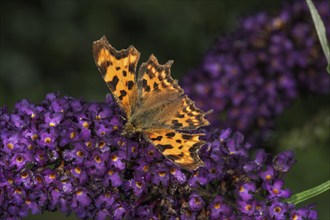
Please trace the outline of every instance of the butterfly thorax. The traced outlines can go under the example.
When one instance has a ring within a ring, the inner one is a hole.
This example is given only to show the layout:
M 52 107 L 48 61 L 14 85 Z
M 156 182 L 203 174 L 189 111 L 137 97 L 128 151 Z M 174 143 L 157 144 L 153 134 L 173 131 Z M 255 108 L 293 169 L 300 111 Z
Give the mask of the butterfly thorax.
M 126 121 L 128 122 L 124 125 L 121 135 L 122 135 L 126 137 L 131 138 L 137 133 L 143 132 L 142 131 L 142 130 L 136 127 L 131 121 Z

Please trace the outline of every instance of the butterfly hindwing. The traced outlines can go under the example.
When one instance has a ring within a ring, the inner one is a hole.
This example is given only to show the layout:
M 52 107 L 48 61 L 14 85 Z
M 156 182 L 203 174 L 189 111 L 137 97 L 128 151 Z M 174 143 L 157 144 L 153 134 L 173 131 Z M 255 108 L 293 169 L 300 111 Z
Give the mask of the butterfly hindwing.
M 168 61 L 166 64 L 162 65 L 159 64 L 157 58 L 153 55 L 151 55 L 147 62 L 143 63 L 140 67 L 138 74 L 138 85 L 140 93 L 141 102 L 148 102 L 151 98 L 156 96 L 160 93 L 174 93 L 179 95 L 183 94 L 182 88 L 178 85 L 177 81 L 172 78 L 170 74 L 170 69 L 173 61 Z
M 204 164 L 198 156 L 198 151 L 200 147 L 204 144 L 204 141 L 200 140 L 199 137 L 205 134 L 191 134 L 181 133 L 177 131 L 173 130 L 157 129 L 150 129 L 144 133 L 149 141 L 167 158 L 177 165 L 183 168 L 190 170 L 194 170 Z
M 173 129 L 180 130 L 195 130 L 200 127 L 209 125 L 209 121 L 204 118 L 207 113 L 204 112 L 195 106 L 194 102 L 185 95 L 180 99 L 181 105 L 177 108 L 176 113 L 171 119 L 168 119 L 163 123 Z
M 193 101 L 186 96 L 183 96 L 183 89 L 178 85 L 177 81 L 172 78 L 170 73 L 170 69 L 173 62 L 169 61 L 161 66 L 155 56 L 151 55 L 146 63 L 143 63 L 140 68 L 138 74 L 138 81 L 139 95 L 141 100 L 141 104 L 147 109 L 151 109 L 155 107 L 163 108 L 167 112 L 163 112 L 157 108 L 157 112 L 163 116 L 161 117 L 156 117 L 158 125 L 164 124 L 162 127 L 167 127 L 172 129 L 185 130 L 194 130 L 202 126 L 208 125 L 210 123 L 204 118 L 207 113 L 205 113 L 196 107 Z M 174 116 L 173 112 L 172 106 L 176 106 Z M 167 101 L 168 102 L 167 106 L 162 104 Z M 165 114 L 170 114 L 170 118 Z M 174 101 L 178 104 L 173 104 Z
M 125 49 L 118 51 L 110 45 L 105 36 L 103 36 L 100 40 L 93 42 L 93 54 L 95 62 L 102 76 L 109 88 L 119 105 L 125 112 L 127 117 L 131 114 L 132 106 L 134 106 L 137 99 L 137 88 L 136 84 L 135 77 L 136 66 L 140 56 L 140 54 L 132 45 L 127 49 Z

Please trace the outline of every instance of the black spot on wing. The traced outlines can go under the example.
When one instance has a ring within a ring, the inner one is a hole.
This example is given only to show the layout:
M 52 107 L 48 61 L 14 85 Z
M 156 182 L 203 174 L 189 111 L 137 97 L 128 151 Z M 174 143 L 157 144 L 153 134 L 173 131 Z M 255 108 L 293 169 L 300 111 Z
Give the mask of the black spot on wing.
M 123 70 L 122 73 L 125 78 L 127 75 L 127 71 L 125 70 Z
M 177 155 L 171 155 L 173 154 L 169 155 L 166 155 L 167 158 L 173 161 L 180 159 L 181 158 Z
M 186 140 L 191 140 L 192 139 L 192 135 L 186 134 L 182 134 L 182 138 Z
M 194 116 L 194 113 L 192 112 L 188 112 L 187 115 L 190 116 Z
M 164 69 L 164 67 L 162 66 L 158 66 L 157 68 L 157 72 L 159 72 L 159 73 L 163 71 Z
M 119 78 L 115 75 L 112 80 L 107 82 L 107 84 L 111 90 L 111 91 L 115 91 L 116 89 L 116 87 L 119 81 Z
M 192 155 L 197 152 L 200 147 L 205 143 L 203 142 L 198 142 L 194 144 L 189 150 L 189 152 L 193 153 L 192 154 Z
M 160 141 L 162 140 L 162 136 L 158 136 L 155 138 L 151 138 L 152 141 L 157 141 L 155 140 Z
M 166 155 L 166 157 L 173 161 L 175 161 L 181 159 L 183 156 L 184 158 L 184 153 L 182 152 L 179 154 L 173 155 L 175 154 Z
M 103 62 L 102 62 L 100 66 L 99 65 L 99 69 L 100 71 L 102 76 L 104 77 L 107 71 L 107 68 L 112 65 L 112 62 L 108 60 L 107 60 Z
M 169 138 L 171 138 L 175 136 L 175 133 L 173 132 L 169 132 L 171 133 L 167 133 L 166 136 Z
M 173 121 L 171 122 L 174 127 L 182 127 L 183 125 L 183 124 L 178 122 L 178 120 L 174 119 L 175 120 L 171 120 Z
M 109 60 L 107 60 L 106 63 L 107 67 L 112 66 L 114 64 Z
M 107 67 L 108 67 L 106 63 L 108 62 L 104 62 L 100 64 L 102 65 L 99 66 L 99 70 L 102 76 L 103 77 L 104 77 L 107 71 Z
M 127 88 L 130 90 L 133 88 L 134 82 L 130 80 L 130 81 L 127 82 Z
M 186 121 L 189 125 L 189 127 L 194 127 L 194 123 L 195 124 L 192 119 L 187 119 Z
M 143 91 L 149 92 L 151 88 L 150 87 L 148 84 L 148 81 L 145 79 L 142 80 L 138 82 L 138 86 L 143 89 Z
M 158 144 L 157 147 L 161 152 L 163 152 L 167 149 L 171 149 L 174 147 L 171 145 L 167 144 L 161 145 L 163 144 Z
M 129 64 L 129 72 L 130 72 L 134 73 L 135 71 L 135 65 L 136 64 L 133 63 Z
M 196 119 L 201 120 L 202 120 L 204 115 L 200 114 L 196 116 Z
M 160 85 L 158 83 L 154 82 L 153 89 L 153 90 L 158 91 L 159 91 L 158 85 Z
M 121 69 L 118 65 L 116 68 L 117 71 Z
M 148 78 L 152 79 L 156 76 L 155 75 L 150 69 L 146 69 L 146 74 L 150 77 Z
M 128 93 L 124 90 L 120 90 L 120 94 L 119 99 L 122 100 L 123 100 L 123 99 L 127 94 Z
M 151 89 L 149 85 L 147 86 L 146 86 L 145 90 L 146 92 L 150 92 Z

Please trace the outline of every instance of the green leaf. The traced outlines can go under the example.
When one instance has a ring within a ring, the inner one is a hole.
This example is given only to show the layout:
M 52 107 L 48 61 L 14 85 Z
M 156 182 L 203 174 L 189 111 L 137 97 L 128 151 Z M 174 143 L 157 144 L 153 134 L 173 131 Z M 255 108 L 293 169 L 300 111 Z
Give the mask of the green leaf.
M 326 36 L 326 32 L 324 24 L 312 0 L 306 0 L 308 6 L 314 23 L 318 37 L 320 41 L 322 48 L 327 60 L 328 64 L 327 70 L 330 75 L 330 51 L 328 42 Z
M 330 189 L 330 180 L 329 180 L 322 184 L 320 184 L 320 185 L 302 192 L 301 192 L 290 197 L 287 201 L 288 203 L 292 203 L 296 205 L 302 202 L 318 195 Z

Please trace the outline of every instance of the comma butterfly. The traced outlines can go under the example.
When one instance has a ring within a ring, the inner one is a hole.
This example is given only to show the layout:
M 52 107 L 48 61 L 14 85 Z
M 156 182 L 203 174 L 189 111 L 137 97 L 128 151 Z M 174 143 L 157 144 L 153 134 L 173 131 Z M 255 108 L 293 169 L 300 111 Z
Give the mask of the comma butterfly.
M 103 78 L 121 109 L 125 112 L 127 121 L 123 129 L 122 134 L 129 137 L 136 133 L 142 134 L 143 138 L 154 145 L 163 155 L 177 165 L 185 169 L 194 170 L 203 165 L 203 163 L 198 155 L 198 151 L 205 142 L 199 139 L 204 133 L 191 134 L 188 132 L 203 126 L 209 125 L 209 123 L 204 117 L 206 113 L 194 106 L 194 102 L 185 95 L 183 90 L 178 84 L 177 80 L 173 80 L 170 74 L 170 67 L 174 61 L 168 61 L 165 65 L 160 65 L 154 55 L 150 56 L 147 62 L 142 64 L 136 74 L 136 67 L 140 54 L 132 45 L 127 49 L 123 49 L 118 51 L 110 45 L 104 35 L 101 39 L 93 43 L 93 54 L 95 62 Z

